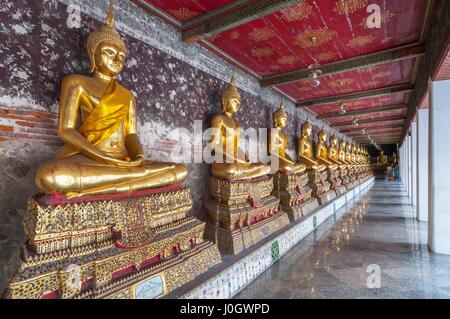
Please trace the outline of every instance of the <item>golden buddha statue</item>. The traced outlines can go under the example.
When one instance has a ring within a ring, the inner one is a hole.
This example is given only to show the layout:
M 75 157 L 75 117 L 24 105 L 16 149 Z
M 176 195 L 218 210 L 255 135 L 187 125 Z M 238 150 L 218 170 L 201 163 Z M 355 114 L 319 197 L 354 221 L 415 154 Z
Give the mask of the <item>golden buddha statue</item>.
M 345 139 L 341 139 L 339 142 L 339 161 L 344 164 L 347 164 L 346 153 L 346 143 Z
M 351 161 L 356 165 L 358 165 L 357 156 L 356 144 L 351 144 Z
M 213 163 L 211 169 L 213 175 L 217 177 L 229 180 L 247 180 L 267 175 L 271 170 L 269 165 L 251 163 L 246 159 L 241 159 L 239 155 L 244 153 L 239 147 L 240 131 L 240 124 L 237 120 L 233 118 L 234 114 L 239 110 L 240 104 L 240 95 L 235 85 L 235 77 L 233 73 L 229 87 L 222 92 L 221 97 L 221 102 L 223 114 L 215 115 L 212 120 L 212 128 L 215 128 L 220 134 L 220 138 L 212 134 L 211 150 L 223 158 L 223 163 Z
M 381 149 L 380 154 L 378 158 L 378 163 L 381 165 L 386 165 L 388 160 L 387 157 L 387 155 L 385 155 L 383 149 L 382 151 Z
M 270 132 L 269 139 L 269 149 L 270 155 L 277 157 L 279 162 L 279 172 L 283 173 L 288 175 L 293 174 L 303 173 L 306 169 L 305 165 L 294 162 L 291 158 L 286 152 L 286 148 L 288 144 L 288 137 L 287 133 L 282 130 L 287 125 L 288 118 L 284 108 L 284 103 L 282 102 L 278 110 L 273 113 L 273 121 L 274 129 Z
M 326 144 L 327 134 L 325 128 L 321 128 L 323 129 L 318 133 L 318 142 L 316 146 L 316 158 L 318 162 L 327 166 L 330 170 L 334 170 L 338 168 L 338 166 L 328 159 L 328 149 Z
M 92 76 L 74 75 L 66 76 L 62 81 L 58 125 L 58 135 L 66 143 L 55 159 L 42 165 L 38 170 L 35 179 L 38 188 L 45 193 L 65 193 L 67 198 L 95 195 L 130 192 L 180 183 L 187 177 L 187 168 L 180 164 L 152 162 L 144 160 L 144 152 L 138 137 L 135 98 L 131 92 L 115 81 L 116 76 L 122 71 L 127 53 L 126 47 L 114 25 L 112 1 L 109 12 L 104 26 L 90 34 L 87 41 L 87 49 L 90 60 Z M 81 125 L 77 124 L 79 118 Z
M 302 135 L 298 142 L 298 151 L 299 161 L 307 166 L 309 174 L 309 184 L 313 191 L 312 193 L 314 197 L 318 199 L 319 203 L 323 205 L 332 199 L 336 197 L 335 191 L 331 189 L 331 185 L 328 180 L 330 176 L 326 165 L 321 163 L 329 163 L 332 165 L 327 159 L 326 154 L 324 155 L 325 162 L 322 158 L 314 159 L 313 154 L 311 137 L 312 133 L 312 126 L 309 119 L 303 123 L 301 127 L 301 133 Z M 323 141 L 323 133 L 321 137 Z M 318 143 L 318 148 L 321 147 Z
M 333 163 L 338 165 L 342 165 L 343 163 L 340 159 L 340 151 L 338 147 L 338 140 L 334 133 L 332 134 L 329 139 L 328 156 L 328 160 Z M 344 156 L 345 158 L 345 154 L 344 152 Z
M 298 154 L 300 162 L 304 164 L 309 168 L 316 170 L 320 172 L 324 171 L 327 167 L 325 165 L 321 164 L 313 158 L 313 150 L 311 138 L 312 134 L 312 126 L 308 118 L 301 126 L 301 137 L 298 142 Z
M 345 155 L 347 164 L 352 165 L 354 164 L 352 160 L 352 155 L 351 153 L 352 147 L 351 143 L 346 143 L 346 148 Z

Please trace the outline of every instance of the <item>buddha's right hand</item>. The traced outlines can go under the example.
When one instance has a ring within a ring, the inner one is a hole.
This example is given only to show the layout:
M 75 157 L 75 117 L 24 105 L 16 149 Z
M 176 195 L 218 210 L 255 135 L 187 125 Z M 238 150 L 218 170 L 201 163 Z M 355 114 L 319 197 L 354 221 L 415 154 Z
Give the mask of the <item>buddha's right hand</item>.
M 103 159 L 107 164 L 119 167 L 129 168 L 130 167 L 137 167 L 141 165 L 143 163 L 140 161 L 134 161 L 128 160 L 130 161 L 124 160 L 123 160 L 111 157 L 107 157 Z

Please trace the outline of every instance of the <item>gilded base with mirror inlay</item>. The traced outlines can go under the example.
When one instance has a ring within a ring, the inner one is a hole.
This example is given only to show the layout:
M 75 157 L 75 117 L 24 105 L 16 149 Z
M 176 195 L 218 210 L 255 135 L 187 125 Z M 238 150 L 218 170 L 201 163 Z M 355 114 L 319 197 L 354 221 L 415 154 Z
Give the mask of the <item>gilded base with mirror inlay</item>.
M 335 198 L 336 198 L 336 194 L 334 190 L 331 189 L 331 185 L 328 179 L 328 174 L 327 170 L 320 172 L 317 170 L 311 168 L 307 169 L 309 180 L 309 185 L 312 190 L 312 197 L 316 197 L 320 205 L 324 205 L 328 202 Z
M 159 297 L 182 285 L 221 261 L 220 255 L 216 245 L 204 240 L 204 223 L 187 214 L 192 210 L 192 202 L 189 188 L 179 186 L 128 194 L 106 195 L 87 198 L 68 200 L 63 196 L 43 196 L 30 199 L 23 224 L 29 240 L 23 248 L 23 261 L 18 273 L 10 283 L 9 290 L 11 298 L 45 298 L 49 299 L 88 298 L 107 298 L 125 292 L 129 298 L 132 291 L 136 298 Z M 140 291 L 133 292 L 134 287 Z
M 245 249 L 253 245 L 289 223 L 289 219 L 286 213 L 280 210 L 280 200 L 271 195 L 273 188 L 273 181 L 267 177 L 260 178 L 247 181 L 230 181 L 213 177 L 210 180 L 210 190 L 213 198 L 206 202 L 205 206 L 208 213 L 207 224 L 205 232 L 205 237 L 209 240 L 218 244 L 220 252 L 224 254 L 236 254 Z
M 308 214 L 319 206 L 317 199 L 312 197 L 312 190 L 308 185 L 308 174 L 306 173 L 288 175 L 278 172 L 273 176 L 274 186 L 273 195 L 280 199 L 281 209 L 287 213 L 291 222 L 296 220 Z

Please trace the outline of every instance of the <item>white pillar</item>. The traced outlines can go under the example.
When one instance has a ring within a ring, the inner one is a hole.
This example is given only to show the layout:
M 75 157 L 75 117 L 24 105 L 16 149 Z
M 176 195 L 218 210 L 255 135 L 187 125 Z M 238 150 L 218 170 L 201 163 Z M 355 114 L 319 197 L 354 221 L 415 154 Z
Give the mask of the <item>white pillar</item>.
M 411 125 L 411 165 L 412 163 L 411 172 L 411 192 L 412 194 L 411 199 L 411 203 L 415 208 L 417 205 L 417 162 L 416 164 L 417 156 L 417 122 L 412 122 Z
M 407 188 L 409 200 L 410 205 L 411 204 L 412 192 L 411 194 L 412 188 L 412 178 L 411 174 L 412 172 L 411 153 L 411 137 L 412 136 L 408 135 L 407 140 L 407 155 L 406 153 L 407 161 Z
M 428 152 L 428 146 L 429 142 L 428 140 L 429 134 L 428 129 L 429 113 L 429 109 L 419 109 L 417 115 L 417 178 L 416 182 L 417 184 L 417 219 L 420 221 L 428 221 Z
M 430 212 L 429 221 L 429 247 L 431 251 L 444 254 L 450 254 L 450 146 L 450 80 L 431 82 L 429 121 L 430 142 L 429 147 L 429 208 Z

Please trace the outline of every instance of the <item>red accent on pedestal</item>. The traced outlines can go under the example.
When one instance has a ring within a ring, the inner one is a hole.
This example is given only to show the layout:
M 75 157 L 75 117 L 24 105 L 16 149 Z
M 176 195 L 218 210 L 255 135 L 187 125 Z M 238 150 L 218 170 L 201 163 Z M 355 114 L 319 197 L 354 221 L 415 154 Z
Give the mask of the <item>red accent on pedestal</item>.
M 133 198 L 144 197 L 164 192 L 175 191 L 180 190 L 183 186 L 180 184 L 170 186 L 128 193 L 112 194 L 93 196 L 84 196 L 84 197 L 68 199 L 64 194 L 59 193 L 36 196 L 34 198 L 40 205 L 45 206 L 50 206 L 63 205 L 82 202 L 104 201 L 107 200 L 121 200 Z
M 133 265 L 131 265 L 127 267 L 118 271 L 114 272 L 112 275 L 112 280 L 117 279 L 127 275 L 135 271 L 136 271 L 136 267 Z
M 159 262 L 162 260 L 161 255 L 162 254 L 159 254 L 155 256 L 147 259 L 143 261 L 140 265 L 141 268 L 148 266 L 150 266 Z
M 59 296 L 59 290 L 56 290 L 45 294 L 41 296 L 41 299 L 57 299 Z

